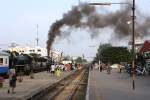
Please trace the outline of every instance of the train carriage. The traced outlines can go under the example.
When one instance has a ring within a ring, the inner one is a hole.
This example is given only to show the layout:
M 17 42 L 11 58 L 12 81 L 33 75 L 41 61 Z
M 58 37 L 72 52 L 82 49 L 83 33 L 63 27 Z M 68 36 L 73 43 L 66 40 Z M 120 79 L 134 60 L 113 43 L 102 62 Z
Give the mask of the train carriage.
M 4 52 L 0 52 L 0 75 L 3 75 L 8 73 L 9 67 L 9 54 L 8 54 Z

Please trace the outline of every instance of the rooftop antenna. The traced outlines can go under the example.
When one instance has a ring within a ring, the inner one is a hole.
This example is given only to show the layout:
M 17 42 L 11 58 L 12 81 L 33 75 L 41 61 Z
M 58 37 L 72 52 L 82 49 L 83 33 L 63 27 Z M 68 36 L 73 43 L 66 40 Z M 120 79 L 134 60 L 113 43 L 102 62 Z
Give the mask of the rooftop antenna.
M 39 45 L 38 42 L 39 42 L 38 33 L 38 23 L 37 26 L 37 39 L 36 37 L 37 47 Z

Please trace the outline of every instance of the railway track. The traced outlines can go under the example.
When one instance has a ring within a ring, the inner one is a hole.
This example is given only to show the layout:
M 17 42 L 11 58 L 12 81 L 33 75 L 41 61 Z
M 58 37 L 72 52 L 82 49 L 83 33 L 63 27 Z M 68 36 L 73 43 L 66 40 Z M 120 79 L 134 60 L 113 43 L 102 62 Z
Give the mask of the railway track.
M 80 70 L 75 72 L 75 73 L 68 77 L 64 79 L 58 83 L 50 89 L 49 90 L 45 96 L 44 94 L 44 96 L 37 99 L 38 100 L 76 100 L 76 97 L 77 99 L 79 95 L 82 96 L 79 94 L 83 93 L 83 91 L 86 92 L 87 81 L 86 81 L 88 77 L 88 68 L 84 67 L 84 68 Z M 81 89 L 83 89 L 84 86 L 84 89 L 81 93 Z M 81 95 L 84 96 L 83 98 L 85 98 L 85 96 L 86 95 Z

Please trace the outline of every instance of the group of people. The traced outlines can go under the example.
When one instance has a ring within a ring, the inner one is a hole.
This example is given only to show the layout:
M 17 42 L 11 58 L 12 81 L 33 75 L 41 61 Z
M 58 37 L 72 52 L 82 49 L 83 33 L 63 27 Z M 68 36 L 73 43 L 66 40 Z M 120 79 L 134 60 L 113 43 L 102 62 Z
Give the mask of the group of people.
M 99 67 L 98 68 L 100 71 L 101 72 L 104 70 L 106 70 L 109 75 L 111 73 L 111 69 L 112 69 L 110 66 L 110 64 L 105 65 L 107 64 L 101 64 L 97 66 Z M 94 64 L 93 64 L 92 63 L 90 68 L 92 71 L 95 66 Z
M 47 72 L 50 72 L 52 75 L 57 74 L 55 75 L 60 76 L 62 70 L 63 71 L 70 71 L 76 69 L 80 69 L 81 67 L 81 65 L 80 64 L 76 64 L 75 62 L 75 64 L 69 63 L 67 64 L 59 64 L 61 65 L 57 64 L 53 64 L 49 66 L 47 66 Z
M 101 72 L 104 70 L 106 70 L 108 75 L 109 73 L 110 75 L 112 68 L 110 64 L 101 64 L 97 66 L 99 67 L 98 68 L 100 71 Z M 123 66 L 120 64 L 118 64 L 117 69 L 118 69 L 118 73 L 121 73 L 123 69 Z M 90 68 L 92 71 L 95 66 L 94 64 L 91 64 Z
M 107 74 L 110 74 L 112 69 L 110 66 L 110 64 L 100 64 L 99 67 L 100 72 L 102 72 L 105 68 L 107 72 Z
M 59 77 L 61 76 L 61 72 L 63 68 L 62 66 L 54 64 L 53 64 L 50 66 L 49 67 L 47 70 L 47 72 L 48 72 L 52 73 L 50 74 L 54 76 L 55 75 Z

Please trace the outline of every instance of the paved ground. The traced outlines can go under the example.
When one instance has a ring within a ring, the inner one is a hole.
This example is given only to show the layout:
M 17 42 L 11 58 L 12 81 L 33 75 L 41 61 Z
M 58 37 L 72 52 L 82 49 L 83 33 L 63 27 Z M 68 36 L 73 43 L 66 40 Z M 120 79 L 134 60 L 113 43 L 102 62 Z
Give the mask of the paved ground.
M 62 72 L 61 77 L 52 76 L 50 73 L 45 72 L 41 72 L 39 73 L 34 74 L 34 79 L 30 79 L 30 77 L 28 76 L 24 76 L 23 78 L 23 82 L 20 82 L 22 83 L 17 82 L 17 86 L 15 90 L 17 92 L 14 94 L 10 93 L 10 94 L 7 93 L 8 87 L 9 83 L 8 85 L 8 80 L 5 80 L 4 86 L 1 88 L 0 89 L 0 100 L 23 100 L 29 96 L 30 96 L 36 93 L 42 89 L 47 87 L 57 82 L 68 75 L 74 72 Z
M 124 73 L 117 73 L 117 72 L 115 69 L 111 74 L 107 74 L 106 71 L 102 72 L 100 72 L 97 70 L 92 70 L 94 71 L 90 71 L 89 84 L 89 94 L 88 99 L 91 100 L 150 100 L 150 76 L 140 77 L 136 77 L 135 83 L 135 90 L 132 90 L 132 80 L 130 76 L 128 74 Z

